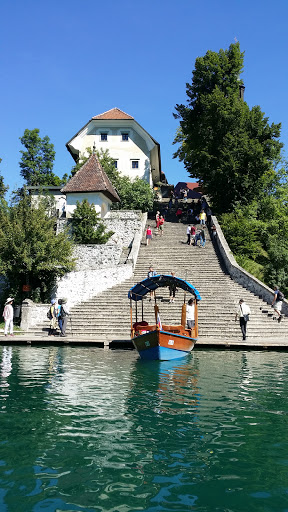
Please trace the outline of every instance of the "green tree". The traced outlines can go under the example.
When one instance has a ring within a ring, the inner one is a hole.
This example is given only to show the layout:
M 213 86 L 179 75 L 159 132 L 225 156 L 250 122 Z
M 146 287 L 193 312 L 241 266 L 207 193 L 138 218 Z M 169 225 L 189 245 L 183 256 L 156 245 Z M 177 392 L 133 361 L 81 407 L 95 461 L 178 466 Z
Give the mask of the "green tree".
M 116 189 L 121 201 L 120 203 L 113 203 L 112 209 L 131 210 L 140 210 L 143 212 L 153 209 L 154 193 L 150 186 L 147 182 L 138 177 L 133 180 L 126 176 L 119 176 L 114 186 Z
M 209 51 L 205 56 L 196 59 L 192 82 L 186 86 L 188 105 L 176 105 L 176 114 L 173 115 L 181 121 L 174 142 L 180 145 L 174 156 L 182 160 L 190 176 L 197 179 L 211 199 L 215 211 L 219 212 L 232 211 L 236 204 L 245 204 L 259 195 L 263 189 L 268 190 L 275 177 L 275 164 L 279 161 L 282 144 L 277 140 L 280 135 L 280 124 L 270 124 L 258 105 L 250 109 L 246 102 L 240 99 L 239 88 L 242 83 L 239 77 L 243 67 L 244 55 L 240 50 L 240 44 L 231 44 L 228 50 L 221 50 L 217 53 Z
M 91 205 L 85 198 L 81 203 L 78 200 L 76 204 L 77 205 L 72 215 L 72 221 L 73 235 L 76 243 L 83 244 L 105 244 L 113 234 L 113 231 L 105 232 L 105 227 L 100 218 L 100 214 L 96 212 L 93 202 Z
M 72 255 L 73 245 L 66 231 L 55 234 L 55 220 L 47 215 L 44 202 L 39 201 L 37 207 L 32 203 L 29 195 L 25 192 L 17 204 L 9 208 L 0 210 L 0 274 L 7 278 L 11 293 L 19 302 L 23 297 L 22 286 L 29 283 L 32 292 L 27 295 L 33 298 L 35 290 L 40 290 L 40 299 L 44 301 L 49 299 L 51 290 L 55 283 L 56 278 L 63 275 L 74 268 L 74 261 Z
M 39 134 L 39 130 L 37 128 L 33 130 L 25 129 L 24 135 L 20 139 L 21 142 L 25 149 L 20 151 L 22 155 L 21 159 L 19 163 L 21 169 L 20 174 L 25 179 L 27 186 L 36 186 L 40 185 L 45 186 L 49 185 L 60 186 L 65 183 L 67 176 L 65 174 L 62 180 L 56 175 L 53 172 L 53 168 L 55 156 L 54 146 L 50 141 L 48 136 L 41 138 Z
M 0 173 L 0 199 L 1 201 L 4 200 L 5 195 L 8 190 L 9 187 L 4 185 L 4 179 L 2 175 Z M 0 163 L 1 165 L 2 160 L 0 157 Z

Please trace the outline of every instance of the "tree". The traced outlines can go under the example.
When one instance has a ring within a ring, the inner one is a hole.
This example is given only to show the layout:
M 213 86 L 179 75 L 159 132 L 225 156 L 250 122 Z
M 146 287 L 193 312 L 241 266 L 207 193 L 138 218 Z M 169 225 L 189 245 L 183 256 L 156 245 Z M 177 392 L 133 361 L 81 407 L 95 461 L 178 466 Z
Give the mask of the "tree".
M 113 234 L 113 231 L 105 232 L 105 227 L 103 223 L 100 219 L 100 214 L 96 212 L 93 202 L 91 205 L 85 198 L 81 203 L 78 200 L 76 204 L 77 205 L 72 215 L 72 221 L 73 233 L 76 243 L 83 244 L 105 244 Z
M 4 185 L 4 179 L 2 175 L 0 173 L 0 199 L 1 201 L 4 200 L 5 195 L 8 190 L 9 187 Z M 1 165 L 2 160 L 0 157 L 0 163 Z
M 50 141 L 48 136 L 41 138 L 39 134 L 39 130 L 37 128 L 33 130 L 25 129 L 24 135 L 20 139 L 26 150 L 26 151 L 21 150 L 22 157 L 19 163 L 21 169 L 20 174 L 25 179 L 28 186 L 46 186 L 50 185 L 59 186 L 65 183 L 66 175 L 61 179 L 53 173 L 53 168 L 55 156 L 54 146 Z
M 130 210 L 140 210 L 143 212 L 153 209 L 154 193 L 150 186 L 147 182 L 138 177 L 133 180 L 126 176 L 119 176 L 115 185 L 118 194 L 121 200 L 121 203 L 113 203 L 112 208 L 113 209 L 121 210 L 125 209 Z
M 10 288 L 10 292 L 19 302 L 23 297 L 22 286 L 27 284 L 31 285 L 31 292 L 27 295 L 33 298 L 35 291 L 39 290 L 39 298 L 43 301 L 50 299 L 50 293 L 56 279 L 74 268 L 74 261 L 72 255 L 73 245 L 66 231 L 55 235 L 55 220 L 47 216 L 44 203 L 40 199 L 36 207 L 31 201 L 31 197 L 25 192 L 18 203 L 5 210 L 0 209 L 0 274 L 7 278 Z
M 240 50 L 240 44 L 231 44 L 228 50 L 221 50 L 217 53 L 208 51 L 205 56 L 196 59 L 192 82 L 186 86 L 188 105 L 176 105 L 176 113 L 173 115 L 181 121 L 174 142 L 181 144 L 173 156 L 182 160 L 190 176 L 197 179 L 211 199 L 215 212 L 232 211 L 236 204 L 244 204 L 254 199 L 264 189 L 269 189 L 275 177 L 275 163 L 279 161 L 282 144 L 277 140 L 280 135 L 280 124 L 270 124 L 258 105 L 250 110 L 246 102 L 240 99 L 239 88 L 243 83 L 239 76 L 243 67 L 244 55 Z

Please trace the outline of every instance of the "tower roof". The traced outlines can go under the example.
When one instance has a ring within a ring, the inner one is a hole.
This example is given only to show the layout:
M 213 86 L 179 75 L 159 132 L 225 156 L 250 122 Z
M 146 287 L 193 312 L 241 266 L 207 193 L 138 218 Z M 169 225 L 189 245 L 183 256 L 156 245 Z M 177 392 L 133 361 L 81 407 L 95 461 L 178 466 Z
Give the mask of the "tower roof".
M 120 198 L 102 167 L 96 155 L 92 154 L 89 158 L 83 165 L 61 190 L 64 194 L 76 192 L 101 192 L 107 196 L 112 202 L 119 202 Z

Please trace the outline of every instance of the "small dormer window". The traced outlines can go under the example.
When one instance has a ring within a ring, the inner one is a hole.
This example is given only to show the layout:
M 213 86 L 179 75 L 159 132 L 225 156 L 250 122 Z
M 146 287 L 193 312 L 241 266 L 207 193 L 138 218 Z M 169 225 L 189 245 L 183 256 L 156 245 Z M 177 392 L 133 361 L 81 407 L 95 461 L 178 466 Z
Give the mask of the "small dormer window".
M 122 141 L 128 141 L 129 139 L 129 134 L 125 132 L 126 133 L 122 133 Z
M 103 141 L 107 141 L 108 139 L 108 134 L 106 133 L 101 133 L 100 136 L 100 140 Z

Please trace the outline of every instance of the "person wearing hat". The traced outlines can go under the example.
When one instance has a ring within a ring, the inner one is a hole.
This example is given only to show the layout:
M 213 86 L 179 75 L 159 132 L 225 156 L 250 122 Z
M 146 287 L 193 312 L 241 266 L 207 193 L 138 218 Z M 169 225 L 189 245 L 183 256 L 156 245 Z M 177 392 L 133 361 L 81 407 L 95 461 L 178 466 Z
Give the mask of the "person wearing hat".
M 14 299 L 15 298 L 8 297 L 7 301 L 6 299 L 3 315 L 5 323 L 4 334 L 6 336 L 8 336 L 8 330 L 10 335 L 10 336 L 14 336 L 13 331 L 13 319 L 14 313 L 12 304 Z
M 59 306 L 58 307 L 58 321 L 61 333 L 60 334 L 61 338 L 66 336 L 66 332 L 67 322 L 69 314 L 69 311 L 66 304 L 68 300 L 64 299 L 59 299 L 58 302 Z
M 247 321 L 249 320 L 249 316 L 251 313 L 250 307 L 245 303 L 243 299 L 241 299 L 240 298 L 238 307 L 236 312 L 235 321 L 236 323 L 238 316 L 239 318 L 240 326 L 243 338 L 243 340 L 246 340 L 246 335 Z

